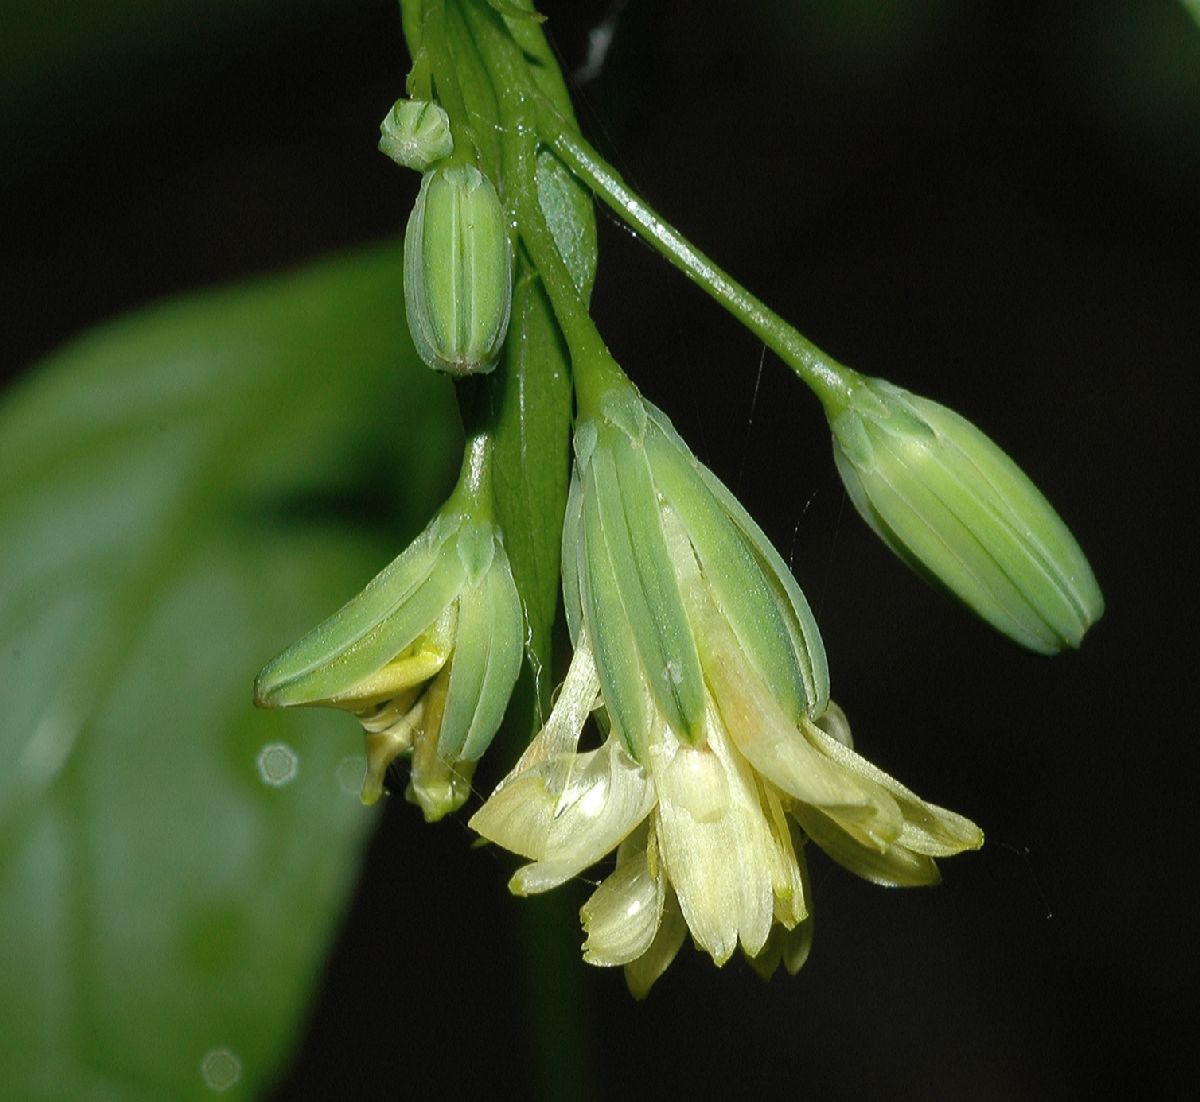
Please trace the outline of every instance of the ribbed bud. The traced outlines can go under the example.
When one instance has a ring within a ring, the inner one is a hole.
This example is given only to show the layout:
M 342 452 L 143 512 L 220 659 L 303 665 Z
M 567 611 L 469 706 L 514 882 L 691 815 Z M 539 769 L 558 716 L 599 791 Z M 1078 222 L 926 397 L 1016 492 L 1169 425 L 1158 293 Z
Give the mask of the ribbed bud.
M 448 115 L 441 107 L 431 101 L 399 99 L 380 125 L 381 136 L 378 149 L 401 166 L 424 172 L 436 162 L 450 155 L 453 150 L 453 142 Z
M 868 524 L 909 565 L 941 583 L 984 619 L 1018 643 L 1043 654 L 1078 646 L 1086 630 L 1103 614 L 1103 599 L 1089 564 L 1074 537 L 1036 486 L 994 442 L 955 412 L 876 378 L 855 386 L 847 407 L 832 419 L 835 460 L 850 497 Z
M 492 184 L 475 166 L 458 164 L 433 169 L 424 176 L 405 236 L 405 298 L 410 331 L 420 357 L 432 368 L 456 376 L 490 372 L 495 367 L 507 330 L 511 301 L 511 251 L 502 205 Z

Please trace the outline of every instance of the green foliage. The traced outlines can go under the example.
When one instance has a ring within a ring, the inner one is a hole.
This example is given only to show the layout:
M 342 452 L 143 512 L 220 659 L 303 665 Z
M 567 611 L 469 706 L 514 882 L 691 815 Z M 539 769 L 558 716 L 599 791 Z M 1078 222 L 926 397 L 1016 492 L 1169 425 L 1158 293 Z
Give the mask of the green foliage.
M 5 995 L 0 1015 L 0 1094 L 11 1099 L 181 1099 L 211 1095 L 203 1077 L 239 1076 L 227 1097 L 250 1097 L 280 1066 L 353 878 L 370 817 L 356 801 L 362 749 L 356 723 L 338 716 L 257 714 L 250 705 L 250 677 L 265 659 L 354 592 L 426 519 L 448 487 L 457 441 L 450 388 L 419 364 L 407 339 L 400 305 L 401 251 L 394 246 L 298 274 L 159 307 L 82 340 L 54 356 L 0 407 L 0 672 L 6 703 L 0 718 L 0 969 Z

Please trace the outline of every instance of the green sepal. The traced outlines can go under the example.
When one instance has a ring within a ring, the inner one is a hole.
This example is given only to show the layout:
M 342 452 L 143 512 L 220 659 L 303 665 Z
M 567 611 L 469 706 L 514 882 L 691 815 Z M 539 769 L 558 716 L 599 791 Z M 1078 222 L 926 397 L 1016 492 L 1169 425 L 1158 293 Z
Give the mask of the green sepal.
M 459 555 L 443 553 L 463 522 L 461 517 L 439 515 L 414 542 L 342 608 L 279 655 L 262 670 L 255 681 L 255 703 L 264 708 L 335 702 L 352 694 L 355 687 L 388 663 L 427 631 L 458 595 L 466 575 Z
M 582 484 L 576 469 L 572 474 L 563 524 L 562 539 L 562 587 L 565 614 L 569 636 L 573 645 L 578 646 L 582 613 L 582 604 L 580 574 L 581 565 L 585 566 L 582 544 Z
M 473 717 L 460 756 L 467 760 L 476 760 L 486 750 L 503 719 L 519 674 L 524 653 L 525 631 L 520 599 L 506 559 L 497 565 L 489 575 L 487 582 L 493 621 L 488 665 L 475 706 Z
M 1085 631 L 1103 612 L 1103 599 L 1091 569 L 1073 536 L 1035 485 L 994 442 L 955 412 L 878 379 L 866 380 L 851 394 L 849 407 L 833 419 L 835 461 L 855 507 L 886 544 L 917 572 L 949 590 L 995 628 L 1032 650 L 1048 654 L 1079 644 Z
M 1105 603 L 1089 563 L 1071 532 L 1033 482 L 996 444 L 975 426 L 952 410 L 913 394 L 909 397 L 917 413 L 925 418 L 946 448 L 945 466 L 952 471 L 973 469 L 996 492 L 1004 510 L 997 519 L 1011 540 L 1014 536 L 1023 544 L 1019 555 L 1010 550 L 1009 570 L 1023 591 L 1042 593 L 1038 611 L 1054 631 L 1070 645 L 1077 646 L 1090 625 L 1101 616 Z M 972 500 L 980 511 L 992 511 L 972 493 Z
M 490 569 L 476 581 L 465 586 L 459 598 L 459 612 L 447 694 L 438 743 L 438 753 L 444 760 L 476 760 L 486 749 L 500 726 L 520 668 L 523 640 L 522 616 L 519 600 L 503 549 L 496 545 Z
M 600 525 L 612 561 L 620 599 L 630 623 L 650 691 L 670 726 L 685 738 L 697 738 L 702 731 L 704 712 L 703 680 L 692 634 L 662 530 L 658 503 L 643 446 L 635 447 L 623 430 L 601 425 L 601 439 L 590 465 Z
M 653 431 L 647 434 L 646 450 L 654 471 L 655 484 L 679 515 L 718 606 L 743 650 L 786 713 L 794 719 L 807 712 L 811 703 L 808 693 L 812 678 L 804 676 L 799 659 L 808 660 L 808 649 L 798 656 L 775 590 L 747 539 L 707 485 L 695 456 L 661 432 Z
M 602 696 L 609 718 L 635 760 L 642 760 L 644 749 L 637 736 L 648 731 L 648 690 L 644 683 L 643 666 L 633 624 L 626 611 L 600 515 L 592 468 L 590 463 L 583 475 L 585 482 L 582 491 L 581 558 L 579 574 L 582 622 L 587 624 L 601 685 Z
M 462 566 L 466 583 L 472 585 L 478 584 L 492 568 L 497 556 L 499 532 L 491 523 L 468 519 L 463 525 L 455 545 L 455 550 Z
M 404 247 L 404 293 L 410 331 L 418 353 L 428 366 L 456 377 L 491 372 L 497 364 L 509 323 L 512 292 L 512 253 L 504 211 L 491 180 L 471 164 L 439 165 L 425 173 L 406 229 Z
M 791 644 L 805 686 L 806 710 L 810 718 L 823 714 L 829 699 L 829 672 L 823 641 L 808 602 L 790 570 L 769 539 L 732 493 L 710 470 L 701 465 L 700 473 L 707 486 L 746 539 L 758 560 L 763 574 L 770 584 L 778 608 L 791 638 Z

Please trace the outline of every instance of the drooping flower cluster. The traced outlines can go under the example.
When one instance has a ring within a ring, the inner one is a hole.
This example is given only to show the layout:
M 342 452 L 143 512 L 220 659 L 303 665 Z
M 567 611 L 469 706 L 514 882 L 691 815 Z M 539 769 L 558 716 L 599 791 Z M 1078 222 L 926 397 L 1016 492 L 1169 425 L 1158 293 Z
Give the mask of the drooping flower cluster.
M 937 859 L 981 846 L 983 833 L 969 820 L 923 800 L 855 752 L 846 716 L 831 700 L 824 647 L 808 605 L 786 565 L 745 510 L 611 361 L 585 307 L 594 258 L 572 171 L 610 201 L 625 186 L 573 138 L 563 143 L 561 111 L 537 109 L 538 81 L 523 87 L 528 55 L 487 8 L 468 5 L 461 13 L 471 48 L 418 54 L 409 88 L 425 98 L 398 102 L 383 123 L 380 148 L 424 176 L 405 236 L 405 303 L 414 348 L 429 367 L 457 378 L 464 412 L 479 400 L 473 385 L 499 385 L 478 407 L 458 489 L 421 536 L 350 603 L 270 664 L 255 685 L 261 705 L 327 704 L 353 712 L 368 734 L 364 802 L 379 798 L 392 760 L 412 755 L 409 795 L 432 821 L 463 806 L 475 764 L 500 725 L 520 667 L 525 639 L 522 606 L 491 501 L 489 458 L 493 433 L 524 431 L 531 376 L 519 378 L 515 420 L 506 340 L 535 356 L 562 336 L 576 400 L 575 460 L 562 537 L 563 594 L 574 657 L 548 720 L 470 823 L 483 837 L 529 860 L 510 881 L 516 894 L 543 893 L 615 854 L 615 864 L 582 908 L 585 961 L 623 968 L 633 993 L 646 994 L 689 937 L 720 966 L 740 950 L 763 976 L 802 967 L 812 940 L 812 902 L 805 859 L 810 843 L 859 876 L 886 886 L 926 885 L 938 881 Z M 857 509 L 893 550 L 1020 644 L 1048 653 L 1077 644 L 1104 604 L 1082 551 L 1039 491 L 986 436 L 946 408 L 835 364 L 763 309 L 749 320 L 741 296 L 735 311 L 815 388 L 830 420 L 838 469 Z M 509 334 L 515 268 L 538 283 L 553 314 L 541 345 L 522 324 Z M 707 286 L 712 274 L 695 250 L 671 244 L 673 231 L 631 196 L 624 215 Z M 478 56 L 471 88 L 491 82 L 495 95 L 445 107 L 432 99 L 461 83 L 457 65 Z M 491 97 L 497 114 L 486 142 L 478 141 Z M 503 473 L 510 493 L 530 466 Z M 710 290 L 727 300 L 736 286 L 723 278 Z M 555 462 L 562 453 L 525 454 L 522 460 Z M 599 745 L 582 743 L 589 723 L 599 729 Z
M 962 817 L 927 803 L 854 753 L 841 711 L 829 703 L 824 648 L 805 599 L 770 543 L 724 486 L 696 460 L 665 418 L 627 384 L 609 389 L 594 415 L 582 418 L 575 431 L 576 462 L 563 541 L 564 592 L 575 657 L 551 716 L 519 762 L 470 822 L 481 835 L 533 861 L 514 876 L 510 887 L 520 895 L 552 889 L 617 849 L 617 865 L 583 908 L 585 960 L 602 965 L 624 965 L 632 991 L 643 994 L 671 961 L 687 933 L 721 965 L 740 947 L 768 975 L 781 960 L 794 971 L 807 955 L 810 906 L 802 850 L 809 839 L 854 872 L 882 884 L 928 884 L 938 879 L 933 859 L 981 845 L 980 830 Z M 599 750 L 578 750 L 584 724 L 593 713 L 607 735 Z

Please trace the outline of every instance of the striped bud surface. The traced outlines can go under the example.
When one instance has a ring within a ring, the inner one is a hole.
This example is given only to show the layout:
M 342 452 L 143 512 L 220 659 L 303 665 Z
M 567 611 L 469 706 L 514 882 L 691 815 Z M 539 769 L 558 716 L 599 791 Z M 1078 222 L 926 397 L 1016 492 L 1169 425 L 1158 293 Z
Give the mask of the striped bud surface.
M 492 371 L 497 363 L 507 330 L 511 305 L 512 257 L 503 208 L 491 181 L 472 165 L 455 164 L 436 167 L 425 175 L 407 227 L 405 242 L 405 298 L 410 332 L 419 355 L 430 368 L 458 377 Z

